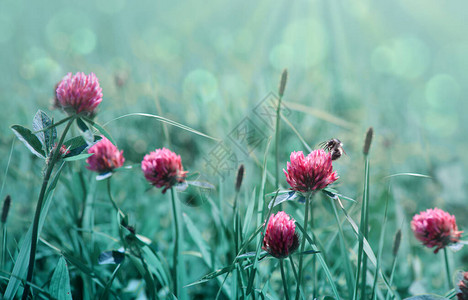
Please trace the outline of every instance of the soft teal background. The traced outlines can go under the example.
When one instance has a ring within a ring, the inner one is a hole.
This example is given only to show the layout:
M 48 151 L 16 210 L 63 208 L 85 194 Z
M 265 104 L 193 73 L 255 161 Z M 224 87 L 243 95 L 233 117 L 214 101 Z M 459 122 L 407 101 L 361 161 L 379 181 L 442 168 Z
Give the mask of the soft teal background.
M 37 108 L 49 112 L 55 84 L 68 72 L 94 72 L 99 78 L 104 97 L 97 120 L 102 124 L 129 112 L 143 112 L 161 115 L 222 139 L 271 91 L 276 92 L 282 68 L 288 68 L 289 76 L 284 101 L 291 104 L 288 118 L 312 147 L 334 136 L 344 141 L 347 156 L 335 164 L 341 178 L 337 188 L 344 194 L 359 199 L 362 185 L 362 145 L 366 129 L 372 125 L 376 131 L 371 151 L 372 174 L 371 191 L 379 200 L 372 203 L 374 210 L 382 210 L 382 196 L 391 181 L 392 196 L 391 209 L 396 227 L 404 226 L 403 239 L 417 245 L 408 228 L 409 218 L 418 211 L 436 206 L 442 207 L 456 215 L 460 227 L 468 231 L 467 158 L 468 26 L 467 1 L 402 0 L 388 1 L 306 1 L 302 0 L 288 1 L 37 1 L 3 0 L 0 4 L 0 109 L 1 131 L 0 139 L 2 198 L 8 193 L 13 196 L 13 212 L 10 218 L 19 235 L 28 226 L 37 194 L 41 164 L 17 141 L 14 146 L 8 174 L 4 176 L 14 136 L 8 127 L 13 123 L 29 126 Z M 146 152 L 165 144 L 160 123 L 153 120 L 132 117 L 110 123 L 107 127 L 124 150 L 129 164 L 138 163 Z M 185 167 L 202 171 L 202 157 L 216 144 L 212 141 L 169 127 L 172 148 L 182 155 Z M 281 160 L 285 163 L 291 150 L 305 150 L 290 128 L 283 124 Z M 384 177 L 401 172 L 425 174 L 433 178 L 397 177 L 390 180 Z M 246 190 L 260 183 L 259 170 L 246 174 L 250 181 Z M 263 148 L 254 152 L 256 159 L 263 160 Z M 255 166 L 253 158 L 244 158 L 248 166 Z M 52 115 L 58 120 L 64 115 L 53 110 Z M 420 249 L 430 259 L 432 254 L 427 249 Z M 381 216 L 376 214 L 373 223 L 379 224 Z M 461 262 L 468 266 L 467 251 Z

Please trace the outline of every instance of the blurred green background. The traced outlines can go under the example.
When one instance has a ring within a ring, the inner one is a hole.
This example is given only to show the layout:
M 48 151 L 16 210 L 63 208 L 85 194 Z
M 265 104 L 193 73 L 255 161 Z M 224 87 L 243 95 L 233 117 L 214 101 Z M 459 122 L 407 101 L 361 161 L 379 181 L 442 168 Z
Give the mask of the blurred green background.
M 468 86 L 468 3 L 464 1 L 405 0 L 391 1 L 243 1 L 128 1 L 124 0 L 70 1 L 44 1 L 4 0 L 0 3 L 0 71 L 1 131 L 0 140 L 2 195 L 11 194 L 13 199 L 12 213 L 9 221 L 17 238 L 25 231 L 32 217 L 40 181 L 41 163 L 16 141 L 11 152 L 14 135 L 8 127 L 13 124 L 30 125 L 35 112 L 39 109 L 49 112 L 55 84 L 68 72 L 94 72 L 99 78 L 104 96 L 97 119 L 102 124 L 127 113 L 142 112 L 161 115 L 223 140 L 247 116 L 252 117 L 252 108 L 271 92 L 276 93 L 281 71 L 287 67 L 289 74 L 284 100 L 291 113 L 287 117 L 311 147 L 334 136 L 343 141 L 347 155 L 335 164 L 341 180 L 336 188 L 343 194 L 359 199 L 362 188 L 362 147 L 366 128 L 373 126 L 376 134 L 371 151 L 373 208 L 377 212 L 371 221 L 378 228 L 386 192 L 390 183 L 393 229 L 403 227 L 403 240 L 415 245 L 408 223 L 414 213 L 436 206 L 443 208 L 455 215 L 462 230 L 468 230 L 468 200 L 466 196 L 468 161 L 466 153 L 468 145 L 467 122 L 468 104 L 464 100 Z M 204 158 L 216 142 L 168 126 L 170 145 L 164 137 L 163 126 L 155 120 L 138 117 L 129 117 L 109 123 L 106 127 L 124 151 L 128 164 L 138 164 L 145 153 L 164 145 L 181 154 L 185 169 L 203 172 Z M 254 160 L 263 161 L 264 145 L 242 159 L 247 166 L 246 191 L 260 183 L 260 172 Z M 285 166 L 291 151 L 305 149 L 295 134 L 283 122 L 281 158 Z M 139 182 L 139 192 L 122 191 L 120 198 L 133 198 L 123 204 L 131 208 L 148 205 L 149 199 L 139 201 L 136 197 L 144 192 L 144 179 L 128 176 Z M 403 172 L 430 175 L 431 179 L 403 176 L 390 179 L 384 177 Z M 468 266 L 468 254 L 458 256 L 459 267 Z M 430 259 L 433 253 L 421 248 L 417 254 Z M 142 220 L 152 215 L 143 209 L 137 218 Z M 64 116 L 60 111 L 51 111 L 57 120 Z M 156 233 L 147 228 L 147 235 L 153 237 Z M 266 136 L 274 132 L 263 126 Z M 4 176 L 12 152 L 8 175 Z M 232 172 L 225 180 L 234 181 Z M 274 167 L 272 155 L 269 166 Z

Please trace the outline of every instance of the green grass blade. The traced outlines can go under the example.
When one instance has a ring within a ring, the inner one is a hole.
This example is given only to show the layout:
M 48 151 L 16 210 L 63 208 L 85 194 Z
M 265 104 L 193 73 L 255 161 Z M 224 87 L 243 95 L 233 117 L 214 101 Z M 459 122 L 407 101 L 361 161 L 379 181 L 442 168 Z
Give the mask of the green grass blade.
M 49 290 L 52 297 L 58 300 L 65 300 L 72 299 L 71 295 L 70 280 L 67 264 L 63 256 L 61 256 L 51 279 L 50 286 Z
M 377 259 L 376 271 L 374 276 L 374 280 L 372 290 L 371 299 L 376 299 L 376 290 L 378 278 L 378 270 L 380 269 L 381 259 L 383 251 L 385 236 L 387 220 L 388 204 L 388 200 L 389 195 L 387 194 L 386 202 L 385 203 L 384 218 L 382 224 L 382 225 L 379 242 L 379 249 Z
M 159 282 L 162 286 L 169 286 L 169 282 L 168 278 L 169 278 L 167 270 L 165 269 L 161 260 L 152 250 L 149 246 L 143 246 L 142 249 L 145 260 L 148 262 L 148 266 L 150 270 L 153 274 L 154 273 Z
M 112 144 L 117 145 L 114 140 L 110 134 L 104 127 L 90 119 L 86 117 L 81 117 L 92 126 L 94 127 L 112 143 Z
M 362 236 L 359 241 L 359 249 L 358 253 L 359 257 L 362 257 L 362 278 L 360 282 L 361 286 L 361 299 L 366 300 L 367 296 L 366 295 L 367 273 L 367 256 L 362 251 L 362 247 L 363 239 L 368 239 L 368 230 L 369 208 L 369 168 L 370 168 L 369 164 L 369 160 L 366 154 L 365 161 L 365 183 L 364 188 L 362 208 L 360 230 L 361 228 Z M 359 271 L 359 264 L 358 269 Z
M 348 253 L 347 254 L 345 240 L 341 223 L 341 220 L 339 219 L 338 212 L 336 206 L 336 205 L 333 199 L 330 200 L 330 201 L 332 205 L 336 221 L 338 226 L 339 232 L 339 238 L 341 254 L 342 258 L 344 262 L 344 268 L 347 286 L 349 292 L 353 291 L 355 281 L 352 270 L 351 264 Z
M 341 299 L 338 292 L 336 285 L 335 285 L 333 277 L 329 268 L 321 253 L 320 252 L 315 254 L 317 257 L 323 269 L 331 287 L 336 299 Z M 303 235 L 304 235 L 314 251 L 319 251 L 315 244 L 314 243 L 312 238 L 305 232 L 303 227 L 297 221 L 296 223 L 296 227 L 300 229 Z
M 285 122 L 296 135 L 299 139 L 303 145 L 307 150 L 308 152 L 312 152 L 313 150 L 308 144 L 299 132 L 294 126 L 285 116 L 281 115 L 283 122 Z
M 108 299 L 108 295 L 114 279 L 120 269 L 122 265 L 123 264 L 118 264 L 111 275 L 111 276 L 107 284 L 106 285 L 104 290 L 101 295 L 102 296 L 99 298 L 103 300 Z
M 398 174 L 394 174 L 384 177 L 384 179 L 392 178 L 393 177 L 406 176 L 415 177 L 428 178 L 432 178 L 432 177 L 427 175 L 415 173 L 396 173 Z
M 374 266 L 377 266 L 377 260 L 375 255 L 367 240 L 368 239 L 363 239 L 363 248 L 368 258 Z M 339 199 L 338 197 L 337 199 L 339 204 L 346 217 L 352 228 L 358 238 L 361 234 L 357 225 L 355 222 L 349 215 Z M 382 273 L 381 269 L 378 270 L 378 271 L 385 284 L 387 288 L 391 293 L 393 295 L 398 298 L 399 298 L 399 296 L 396 292 L 392 290 L 388 280 L 386 276 Z M 358 281 L 357 279 L 356 282 Z
M 288 108 L 292 110 L 305 113 L 315 117 L 329 123 L 334 124 L 343 128 L 353 130 L 357 130 L 358 126 L 353 123 L 347 121 L 341 118 L 335 116 L 325 111 L 307 106 L 303 104 L 290 102 L 285 102 L 284 105 Z
M 253 215 L 253 213 L 255 205 L 255 201 L 254 201 L 256 194 L 256 188 L 254 188 L 249 203 L 245 216 L 242 232 L 242 234 L 244 237 L 246 236 L 250 226 Z
M 25 236 L 22 243 L 13 269 L 12 274 L 5 292 L 3 297 L 7 300 L 13 299 L 17 292 L 21 281 L 19 278 L 25 278 L 26 276 L 28 265 L 30 252 L 32 237 L 32 230 L 33 224 L 31 224 L 28 231 Z M 41 215 L 39 220 L 38 235 L 39 236 L 46 218 L 51 202 L 53 191 L 57 183 L 64 164 L 63 162 L 56 172 L 48 189 L 46 193 L 46 199 L 43 206 Z
M 160 116 L 146 113 L 129 113 L 131 114 L 126 114 L 116 118 L 104 124 L 104 126 L 105 126 L 114 121 L 124 118 L 132 116 L 140 116 L 154 118 L 161 122 L 174 126 L 187 131 L 204 137 L 210 139 L 217 141 L 221 141 L 218 139 L 210 136 L 187 126 L 174 121 Z
M 209 255 L 210 251 L 209 247 L 203 238 L 201 233 L 197 228 L 191 219 L 188 215 L 184 213 L 183 216 L 187 230 L 189 233 L 192 239 L 198 247 L 201 253 L 203 259 L 209 268 L 213 268 L 213 263 L 211 260 L 211 256 Z

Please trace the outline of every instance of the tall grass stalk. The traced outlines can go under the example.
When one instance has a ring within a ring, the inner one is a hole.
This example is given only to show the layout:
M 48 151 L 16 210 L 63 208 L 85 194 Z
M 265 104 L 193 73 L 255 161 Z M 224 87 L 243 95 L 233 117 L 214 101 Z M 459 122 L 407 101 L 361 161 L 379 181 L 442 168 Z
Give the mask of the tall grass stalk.
M 5 266 L 6 259 L 7 245 L 6 243 L 7 239 L 7 229 L 6 224 L 2 224 L 2 250 L 1 263 L 0 268 L 3 270 Z
M 240 220 L 238 210 L 238 197 L 239 191 L 236 189 L 234 201 L 233 206 L 233 219 L 234 241 L 235 250 L 234 254 L 235 258 L 238 255 L 240 238 L 239 236 L 241 233 L 240 224 Z M 236 268 L 233 272 L 234 277 L 233 275 L 234 282 L 233 287 L 235 294 L 235 299 L 238 299 L 238 294 L 239 290 L 238 288 L 239 284 L 241 287 L 240 272 L 240 268 Z
M 178 262 L 180 254 L 179 228 L 179 223 L 178 218 L 179 214 L 179 210 L 175 200 L 175 191 L 173 187 L 171 189 L 171 196 L 173 216 L 174 232 L 175 233 L 174 238 L 173 262 L 173 270 L 172 277 L 174 292 L 176 299 L 180 294 L 178 280 L 179 279 L 178 274 Z
M 261 247 L 268 223 L 273 206 L 274 205 L 270 206 L 266 215 L 265 216 L 265 212 L 268 207 L 265 202 L 266 202 L 264 195 L 265 187 L 268 173 L 267 169 L 268 155 L 271 142 L 271 138 L 269 138 L 266 145 L 262 168 L 262 178 L 260 191 L 258 199 L 257 216 L 257 225 L 264 224 L 264 225 L 261 231 L 263 233 L 260 235 L 256 235 L 256 241 L 257 245 L 255 258 L 249 276 L 248 283 L 246 291 L 246 295 L 250 295 L 252 291 L 255 278 L 256 270 Z M 273 199 L 273 203 L 275 202 L 279 192 L 278 189 Z M 251 296 L 254 298 L 254 295 Z
M 333 208 L 334 213 L 336 222 L 337 222 L 339 232 L 339 238 L 341 255 L 344 263 L 344 268 L 347 286 L 349 292 L 353 291 L 354 283 L 354 279 L 351 264 L 348 253 L 347 254 L 344 235 L 341 222 L 339 218 L 338 212 L 336 206 L 336 205 L 333 199 L 331 199 L 331 203 Z
M 398 251 L 400 246 L 401 240 L 401 229 L 399 229 L 396 234 L 395 236 L 393 248 L 393 259 L 391 273 L 389 281 L 389 287 L 391 287 L 393 283 L 393 280 L 395 272 L 397 260 Z M 393 291 L 389 288 L 386 295 L 385 299 L 389 300 L 391 291 L 393 295 Z M 394 298 L 400 299 L 399 298 L 394 295 Z
M 275 138 L 275 156 L 276 160 L 275 171 L 275 188 L 279 188 L 279 153 L 280 131 L 281 109 L 281 104 L 285 89 L 287 80 L 287 69 L 284 69 L 282 73 L 279 89 L 279 95 L 277 108 L 276 115 Z M 281 211 L 281 207 L 280 205 L 280 209 Z
M 307 235 L 303 234 L 300 253 L 298 271 L 298 279 L 296 289 L 296 293 L 295 300 L 299 299 L 300 292 L 300 288 L 302 284 L 303 268 L 303 259 L 304 255 L 301 254 L 304 252 L 306 241 L 306 236 Z M 303 229 L 304 227 L 304 232 L 307 232 L 309 213 L 309 208 L 311 200 L 313 196 L 313 192 L 309 192 L 306 197 L 305 211 L 304 224 Z
M 378 273 L 380 269 L 380 267 L 382 256 L 384 245 L 385 231 L 386 233 L 387 218 L 389 197 L 387 193 L 387 195 L 385 205 L 384 217 L 380 234 L 379 247 L 379 249 L 377 257 L 377 263 L 374 276 L 374 280 L 372 288 L 371 298 L 373 299 L 377 299 L 377 295 L 376 291 L 378 278 Z
M 266 229 L 271 216 L 272 208 L 273 210 L 273 205 L 271 205 L 268 211 L 261 234 L 257 244 L 256 253 L 252 267 L 249 277 L 249 280 L 247 288 L 246 295 L 250 295 L 252 291 L 255 277 L 260 253 L 261 246 L 263 243 L 263 238 L 265 235 Z M 279 191 L 278 189 L 272 201 L 275 202 L 278 195 Z M 254 297 L 254 294 L 252 294 L 252 297 Z
M 357 267 L 355 288 L 354 290 L 353 299 L 357 299 L 358 291 L 360 282 L 361 295 L 361 299 L 366 299 L 366 292 L 367 270 L 367 256 L 364 251 L 364 240 L 368 240 L 368 228 L 369 206 L 368 204 L 369 200 L 369 161 L 368 156 L 373 135 L 373 129 L 374 128 L 370 127 L 367 132 L 363 149 L 364 159 L 365 159 L 364 184 L 363 200 L 361 210 L 361 220 L 359 230 L 360 234 L 359 235 L 358 260 Z
M 49 180 L 55 165 L 58 160 L 60 152 L 61 147 L 63 144 L 65 137 L 69 130 L 75 118 L 76 117 L 70 118 L 61 136 L 59 141 L 56 146 L 53 154 L 47 165 L 47 168 L 44 177 L 37 204 L 34 218 L 33 223 L 32 236 L 29 260 L 28 271 L 25 285 L 22 297 L 22 300 L 27 300 L 29 295 L 30 287 L 30 283 L 32 280 L 33 275 L 38 237 L 39 220 L 41 213 L 46 191 L 49 183 Z
M 1 246 L 2 252 L 0 265 L 0 269 L 3 269 L 6 262 L 5 259 L 6 254 L 7 250 L 7 242 L 6 244 L 7 238 L 7 228 L 6 223 L 11 203 L 11 199 L 10 195 L 7 195 L 3 203 L 0 222 L 1 222 L 2 232 L 2 248 Z
M 366 155 L 365 170 L 365 184 L 364 188 L 363 201 L 361 213 L 361 218 L 360 231 L 362 235 L 360 239 L 360 246 L 364 239 L 368 240 L 368 229 L 369 207 L 369 161 Z M 360 255 L 362 258 L 362 276 L 360 284 L 361 284 L 361 299 L 366 299 L 366 293 L 367 271 L 367 256 L 364 251 L 360 251 Z

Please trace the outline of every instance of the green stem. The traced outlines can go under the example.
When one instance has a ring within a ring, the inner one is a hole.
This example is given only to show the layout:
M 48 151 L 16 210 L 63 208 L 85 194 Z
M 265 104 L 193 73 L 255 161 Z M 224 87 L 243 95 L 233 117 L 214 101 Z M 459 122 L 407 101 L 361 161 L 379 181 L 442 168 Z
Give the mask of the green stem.
M 299 260 L 299 264 L 298 279 L 296 289 L 296 294 L 295 299 L 298 300 L 299 298 L 300 292 L 300 288 L 302 283 L 303 269 L 303 257 L 305 257 L 301 254 L 303 253 L 305 248 L 306 234 L 303 234 L 301 245 L 300 255 Z M 309 192 L 306 198 L 305 214 L 304 223 L 304 233 L 307 232 L 309 213 L 309 209 L 311 198 L 311 193 Z
M 68 122 L 63 132 L 52 156 L 52 159 L 49 160 L 37 203 L 33 224 L 31 245 L 30 252 L 28 269 L 27 276 L 22 298 L 24 300 L 28 298 L 30 287 L 30 282 L 32 281 L 35 259 L 36 250 L 37 246 L 38 234 L 39 221 L 42 208 L 45 197 L 46 192 L 50 177 L 59 156 L 60 150 L 66 135 L 75 118 L 73 116 Z
M 286 277 L 285 275 L 283 263 L 283 259 L 280 259 L 280 266 L 282 279 L 284 291 L 285 296 L 286 300 L 289 300 L 289 294 L 288 290 Z
M 393 282 L 393 279 L 395 271 L 397 259 L 397 256 L 394 256 L 392 264 L 391 275 L 389 281 L 389 286 L 392 286 Z M 388 288 L 387 293 L 385 298 L 386 300 L 390 299 L 390 294 L 391 290 L 389 289 Z
M 107 178 L 107 189 L 109 198 L 112 204 L 115 209 L 119 214 L 122 218 L 123 219 L 125 219 L 125 215 L 120 209 L 117 205 L 114 199 L 113 198 L 111 191 L 111 177 Z
M 173 276 L 174 294 L 176 298 L 177 298 L 179 294 L 178 289 L 178 275 L 177 271 L 178 267 L 178 258 L 180 253 L 179 244 L 179 233 L 178 214 L 178 210 L 175 201 L 175 193 L 174 188 L 171 188 L 171 194 L 172 206 L 174 222 L 174 229 L 175 233 L 174 240 L 173 263 Z
M 292 269 L 295 280 L 298 281 L 298 276 L 295 265 L 293 259 L 292 255 L 290 255 L 289 258 L 291 266 L 291 270 Z M 301 286 L 300 290 L 303 295 L 303 290 Z
M 361 219 L 358 233 L 359 233 L 358 257 L 356 275 L 356 279 L 354 291 L 353 296 L 353 300 L 357 299 L 358 293 L 359 288 L 361 288 L 361 299 L 366 299 L 366 289 L 367 261 L 367 257 L 364 251 L 364 239 L 367 239 L 368 231 L 367 229 L 368 225 L 368 208 L 369 186 L 369 161 L 367 155 L 365 158 L 365 181 L 363 195 L 363 200 L 361 208 Z
M 4 222 L 2 225 L 2 232 L 3 230 L 2 239 L 2 250 L 1 263 L 1 267 L 2 271 L 5 267 L 7 247 L 7 242 L 6 244 L 7 238 L 7 230 L 6 225 Z
M 363 238 L 362 242 L 368 239 L 368 233 L 369 211 L 369 160 L 366 154 L 365 161 L 365 186 L 363 198 L 363 216 L 364 220 L 363 225 L 360 229 L 361 229 L 363 234 Z M 362 269 L 361 292 L 361 299 L 363 300 L 367 299 L 366 293 L 367 279 L 367 256 L 363 251 L 361 252 L 362 256 Z
M 238 254 L 239 246 L 239 239 L 238 224 L 239 220 L 238 213 L 238 208 L 237 204 L 238 192 L 236 192 L 234 200 L 233 209 L 233 220 L 234 234 L 235 254 L 236 255 Z
M 108 294 L 117 273 L 120 269 L 122 265 L 123 264 L 118 264 L 111 275 L 111 276 L 105 287 L 105 288 L 100 298 L 100 299 L 105 300 L 103 299 L 108 299 Z
M 246 295 L 251 295 L 258 263 L 258 259 L 260 252 L 261 247 L 263 243 L 263 239 L 265 235 L 266 229 L 271 216 L 272 208 L 273 210 L 273 205 L 271 205 L 266 216 L 266 219 L 264 223 L 263 229 L 257 244 L 256 254 L 251 270 L 249 278 L 249 280 L 247 288 Z M 276 201 L 277 195 L 278 197 L 279 190 L 277 190 L 275 196 L 272 201 Z M 253 292 L 251 298 L 255 296 Z
M 293 273 L 296 280 L 298 280 L 298 276 L 293 260 L 292 256 L 290 254 L 289 258 L 292 270 L 293 270 Z
M 282 97 L 280 96 L 278 100 L 278 103 L 276 115 L 275 139 L 275 156 L 276 160 L 275 177 L 275 188 L 279 189 L 279 149 L 280 129 L 280 124 L 281 116 L 280 114 Z M 280 209 L 281 211 L 281 206 Z
M 448 288 L 451 289 L 452 287 L 451 279 L 451 275 L 449 263 L 448 258 L 447 249 L 446 247 L 442 250 L 444 250 L 444 254 L 445 266 L 447 282 Z
M 239 248 L 239 244 L 241 241 L 240 235 L 241 235 L 240 225 L 240 221 L 238 209 L 238 191 L 236 191 L 233 208 L 233 219 L 234 235 L 234 239 L 235 249 L 234 256 L 235 258 L 238 254 Z M 236 268 L 236 270 L 234 270 L 234 274 L 235 272 L 237 276 L 232 278 L 237 278 L 237 285 L 241 286 L 242 289 L 241 275 L 240 277 L 241 268 Z M 238 294 L 239 289 L 237 287 L 235 290 L 235 299 L 239 299 Z

